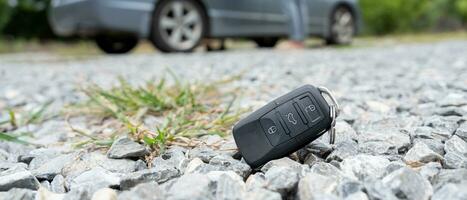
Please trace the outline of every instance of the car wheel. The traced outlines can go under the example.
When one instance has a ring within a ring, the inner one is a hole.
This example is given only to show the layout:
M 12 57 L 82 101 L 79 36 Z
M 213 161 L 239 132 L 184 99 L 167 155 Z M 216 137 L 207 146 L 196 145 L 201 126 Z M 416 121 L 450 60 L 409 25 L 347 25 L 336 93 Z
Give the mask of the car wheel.
M 255 38 L 253 39 L 255 43 L 256 43 L 258 47 L 270 48 L 274 47 L 277 43 L 279 39 L 280 38 L 274 37 L 265 37 L 261 38 Z
M 189 52 L 196 48 L 206 34 L 208 26 L 207 21 L 207 17 L 203 9 L 199 3 L 193 0 L 165 0 L 158 4 L 154 13 L 153 18 L 151 40 L 155 47 L 164 52 Z
M 126 53 L 130 51 L 136 46 L 138 42 L 138 38 L 131 36 L 114 36 L 104 35 L 100 35 L 95 38 L 95 39 L 97 46 L 104 52 L 110 54 L 121 54 Z
M 351 44 L 352 40 L 355 33 L 355 18 L 351 10 L 346 7 L 340 6 L 332 12 L 330 22 L 330 35 L 326 40 L 327 44 Z

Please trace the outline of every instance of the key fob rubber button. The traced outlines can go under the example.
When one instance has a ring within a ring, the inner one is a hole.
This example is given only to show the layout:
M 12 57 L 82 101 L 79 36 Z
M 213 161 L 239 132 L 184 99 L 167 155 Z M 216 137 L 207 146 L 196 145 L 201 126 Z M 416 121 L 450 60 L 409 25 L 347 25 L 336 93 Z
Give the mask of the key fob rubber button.
M 305 96 L 299 97 L 297 101 L 304 114 L 307 118 L 309 122 L 308 125 L 311 126 L 312 126 L 320 121 L 322 118 L 323 117 L 319 108 L 313 101 L 310 96 L 306 95 Z
M 294 101 L 289 101 L 278 107 L 277 109 L 279 112 L 282 119 L 287 127 L 290 131 L 290 135 L 293 137 L 300 134 L 309 128 L 308 127 L 308 126 L 304 124 L 298 113 L 298 112 L 293 105 Z
M 286 133 L 285 127 L 282 126 L 279 120 L 275 110 L 272 110 L 272 111 L 263 116 L 260 120 L 261 125 L 263 129 L 263 130 L 272 146 L 276 146 L 284 142 L 289 140 L 291 137 L 287 134 Z

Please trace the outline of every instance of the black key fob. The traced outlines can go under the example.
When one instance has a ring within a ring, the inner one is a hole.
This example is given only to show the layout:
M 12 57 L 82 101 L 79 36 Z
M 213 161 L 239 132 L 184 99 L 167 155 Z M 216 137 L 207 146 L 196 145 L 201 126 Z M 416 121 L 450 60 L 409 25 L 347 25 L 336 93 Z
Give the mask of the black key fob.
M 255 111 L 245 118 L 239 121 L 233 128 L 233 135 L 238 148 L 244 159 L 252 168 L 256 168 L 271 160 L 286 156 L 294 152 L 308 144 L 319 137 L 334 126 L 336 114 L 338 110 L 338 106 L 334 99 L 327 89 L 321 87 L 317 88 L 311 85 L 305 85 L 278 98 L 259 109 Z M 330 106 L 322 95 L 322 93 L 327 93 L 331 98 L 337 108 Z

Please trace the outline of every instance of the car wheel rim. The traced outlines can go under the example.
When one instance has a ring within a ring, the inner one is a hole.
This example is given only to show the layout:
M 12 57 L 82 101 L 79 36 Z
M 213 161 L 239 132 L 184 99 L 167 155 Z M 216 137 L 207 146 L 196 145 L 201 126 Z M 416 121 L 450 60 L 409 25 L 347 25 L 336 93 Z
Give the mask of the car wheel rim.
M 335 12 L 333 22 L 332 31 L 336 38 L 339 42 L 344 43 L 350 42 L 354 34 L 354 22 L 352 14 L 346 9 L 340 8 L 342 9 L 339 9 Z
M 162 10 L 159 19 L 159 28 L 162 37 L 167 44 L 171 47 L 177 50 L 183 51 L 184 50 L 188 50 L 194 47 L 202 37 L 202 31 L 203 27 L 202 20 L 201 16 L 199 12 L 193 4 L 187 1 L 170 1 L 170 3 L 166 4 Z

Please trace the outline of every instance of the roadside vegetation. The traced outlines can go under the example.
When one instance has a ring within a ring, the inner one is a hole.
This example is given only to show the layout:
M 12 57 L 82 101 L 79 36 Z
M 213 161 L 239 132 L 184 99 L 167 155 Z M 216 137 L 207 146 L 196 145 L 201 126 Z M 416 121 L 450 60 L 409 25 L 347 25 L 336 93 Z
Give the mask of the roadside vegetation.
M 140 86 L 135 86 L 120 78 L 118 84 L 112 88 L 106 89 L 96 85 L 90 85 L 82 89 L 83 93 L 90 99 L 86 102 L 70 106 L 64 112 L 67 117 L 84 114 L 101 120 L 116 120 L 114 137 L 127 133 L 134 139 L 152 147 L 155 152 L 163 151 L 167 145 L 175 144 L 183 146 L 194 146 L 198 144 L 197 137 L 214 134 L 222 136 L 230 134 L 232 125 L 238 120 L 242 110 L 232 109 L 236 96 L 234 91 L 222 91 L 218 90 L 222 85 L 231 81 L 232 79 L 218 81 L 207 84 L 201 83 L 186 83 L 179 80 L 176 76 L 172 75 L 170 81 L 164 78 L 159 80 L 151 80 Z M 70 123 L 70 128 L 75 132 L 88 138 L 76 145 L 81 146 L 89 144 L 104 146 L 112 144 L 112 138 L 102 138 L 97 134 L 87 132 L 74 127 Z M 148 118 L 155 119 L 153 123 L 143 123 Z

